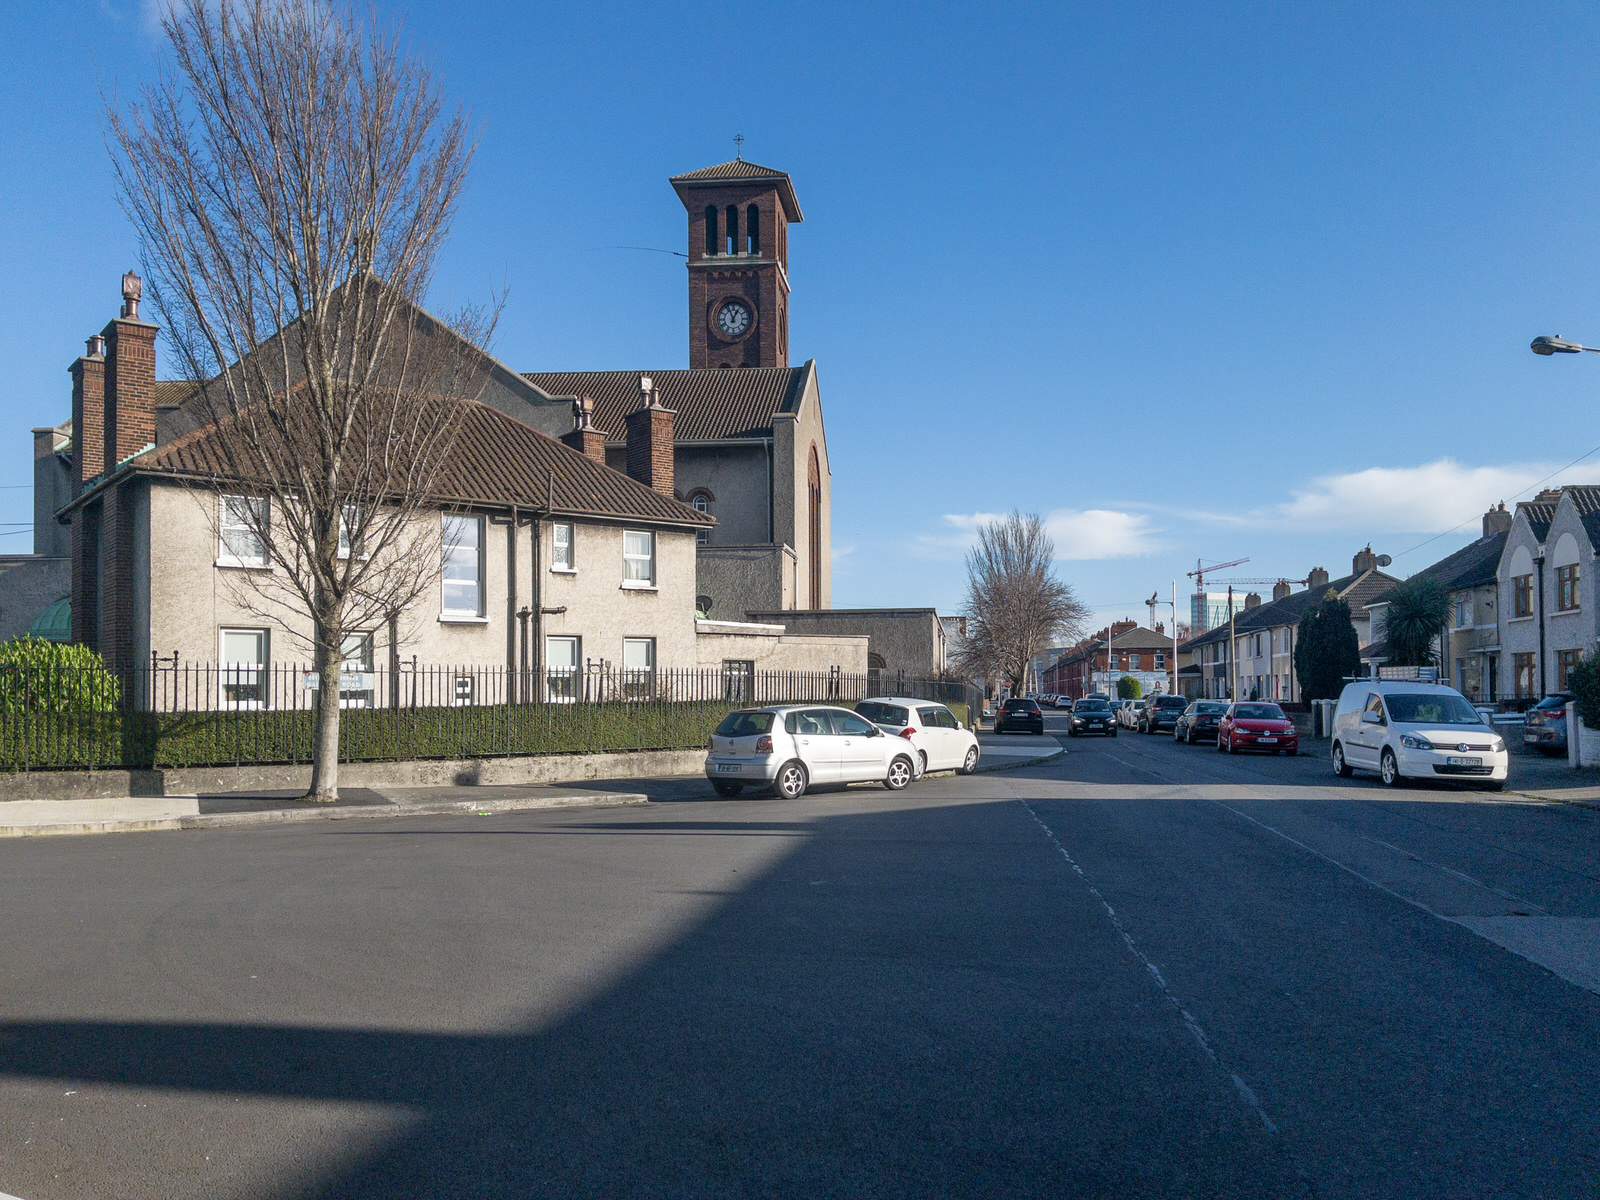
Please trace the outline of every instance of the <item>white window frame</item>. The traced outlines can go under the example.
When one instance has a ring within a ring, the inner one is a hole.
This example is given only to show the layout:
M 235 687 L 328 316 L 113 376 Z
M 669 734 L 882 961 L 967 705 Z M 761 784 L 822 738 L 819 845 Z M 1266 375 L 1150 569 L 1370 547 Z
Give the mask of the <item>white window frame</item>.
M 375 657 L 375 633 L 371 631 L 353 631 L 345 635 L 342 647 L 340 702 L 341 708 L 373 708 L 376 688 L 374 661 Z M 346 676 L 369 675 L 372 686 L 347 691 L 343 686 Z M 358 657 L 351 657 L 352 642 L 356 642 Z M 353 672 L 350 668 L 352 662 L 356 668 Z
M 551 562 L 550 571 L 558 573 L 576 573 L 575 558 L 575 524 L 567 522 L 558 522 L 551 525 Z M 561 557 L 561 536 L 564 531 L 566 539 L 565 550 L 565 562 Z
M 338 556 L 341 560 L 350 559 L 352 552 L 351 518 L 357 510 L 355 505 L 347 505 L 342 509 L 339 524 L 339 543 Z M 357 556 L 360 560 L 365 560 L 369 556 L 364 549 Z
M 634 589 L 653 589 L 656 585 L 656 556 L 657 544 L 655 531 L 625 529 L 623 535 L 623 574 L 622 587 Z M 647 555 L 631 554 L 628 549 L 629 537 L 642 537 L 649 539 L 649 551 Z M 640 570 L 639 563 L 645 564 L 642 569 L 648 572 L 647 577 L 632 574 L 635 570 Z
M 1153 659 L 1153 669 L 1158 670 L 1164 670 L 1166 666 L 1165 657 L 1165 652 L 1154 652 Z
M 257 535 L 247 522 L 230 519 L 230 507 L 235 504 L 260 507 L 262 511 L 261 526 L 267 528 L 270 515 L 267 498 L 228 494 L 223 494 L 219 499 L 218 543 L 216 565 L 222 567 L 249 569 L 265 569 L 269 566 L 265 538 Z M 235 530 L 256 541 L 260 548 L 259 555 L 253 559 L 236 554 L 228 543 L 228 533 Z
M 441 520 L 442 550 L 443 563 L 441 569 L 440 622 L 486 623 L 485 608 L 485 566 L 484 559 L 485 539 L 484 518 L 480 515 L 457 513 L 443 513 Z M 451 521 L 472 522 L 477 528 L 476 574 L 477 605 L 475 609 L 451 609 L 446 601 L 450 579 L 444 572 L 448 570 L 450 554 L 460 546 L 452 547 L 450 540 L 450 525 Z
M 654 692 L 654 684 L 657 668 L 657 659 L 656 655 L 657 641 L 655 637 L 632 637 L 623 639 L 622 672 L 622 689 L 625 697 L 631 699 L 648 699 Z M 648 662 L 646 666 L 628 666 L 629 648 L 646 646 Z
M 699 492 L 691 497 L 690 504 L 695 511 L 710 515 L 710 498 L 705 492 Z M 701 528 L 696 531 L 696 545 L 706 545 L 709 541 L 709 529 Z
M 221 708 L 236 711 L 253 711 L 266 709 L 269 703 L 268 674 L 270 667 L 270 629 L 262 627 L 224 626 L 218 628 L 218 700 Z M 229 634 L 255 635 L 259 637 L 259 662 L 254 664 L 230 663 L 226 657 L 225 645 Z M 227 694 L 230 687 L 255 687 L 259 693 L 257 699 L 238 699 Z
M 567 635 L 550 635 L 546 637 L 544 663 L 548 701 L 555 703 L 575 703 L 578 697 L 578 681 L 582 668 L 582 637 Z M 560 642 L 572 644 L 572 667 L 552 667 L 551 645 Z

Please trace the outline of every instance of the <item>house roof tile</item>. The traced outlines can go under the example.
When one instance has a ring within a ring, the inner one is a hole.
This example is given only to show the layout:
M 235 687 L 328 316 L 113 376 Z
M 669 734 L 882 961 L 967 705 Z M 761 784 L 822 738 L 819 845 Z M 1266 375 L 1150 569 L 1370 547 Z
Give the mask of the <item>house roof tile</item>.
M 459 428 L 450 458 L 441 471 L 437 490 L 440 503 L 491 507 L 530 506 L 559 515 L 634 520 L 654 524 L 702 527 L 714 524 L 714 519 L 596 462 L 563 443 L 489 407 L 469 400 L 441 400 L 441 419 L 456 422 Z M 131 459 L 128 468 L 142 474 L 226 480 L 230 473 L 223 445 L 224 427 L 221 423 L 206 426 Z
M 1282 599 L 1240 611 L 1234 621 L 1235 632 L 1243 633 L 1293 625 L 1331 589 L 1344 599 L 1352 610 L 1359 610 L 1400 581 L 1382 571 L 1372 570 L 1335 579 L 1323 586 L 1305 588 Z M 1223 624 L 1182 644 L 1179 651 L 1189 651 L 1197 647 L 1227 640 L 1229 625 Z
M 1448 590 L 1456 590 L 1495 582 L 1499 561 L 1508 536 L 1504 531 L 1478 539 L 1417 573 L 1411 579 L 1426 578 L 1435 579 Z

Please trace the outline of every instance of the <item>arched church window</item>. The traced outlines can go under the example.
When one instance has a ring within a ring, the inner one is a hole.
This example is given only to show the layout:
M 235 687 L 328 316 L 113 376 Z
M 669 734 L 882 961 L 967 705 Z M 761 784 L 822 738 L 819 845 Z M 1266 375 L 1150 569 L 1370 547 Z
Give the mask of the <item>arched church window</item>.
M 810 608 L 819 609 L 822 603 L 821 488 L 820 463 L 815 442 L 810 449 L 808 468 L 808 543 Z
M 717 256 L 719 248 L 718 221 L 718 208 L 714 205 L 708 205 L 705 210 L 705 251 L 707 256 Z
M 753 256 L 760 254 L 760 231 L 759 210 L 756 204 L 752 203 L 748 206 L 746 214 L 747 236 L 748 253 Z
M 712 495 L 704 489 L 698 489 L 689 496 L 689 505 L 698 512 L 710 515 L 711 509 Z M 696 545 L 704 545 L 709 543 L 709 530 L 701 528 L 696 534 Z
M 726 222 L 727 254 L 736 255 L 740 252 L 739 235 L 739 211 L 737 205 L 729 205 L 726 210 Z

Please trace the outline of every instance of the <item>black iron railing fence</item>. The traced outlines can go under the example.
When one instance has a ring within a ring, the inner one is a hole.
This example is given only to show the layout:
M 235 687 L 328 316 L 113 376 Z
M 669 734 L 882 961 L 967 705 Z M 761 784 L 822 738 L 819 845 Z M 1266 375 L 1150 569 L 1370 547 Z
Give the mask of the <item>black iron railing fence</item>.
M 537 675 L 497 666 L 412 664 L 393 669 L 349 670 L 340 676 L 340 757 L 345 761 L 537 755 L 699 747 L 731 708 L 758 704 L 818 702 L 848 706 L 873 695 L 913 696 L 951 704 L 965 721 L 982 694 L 960 681 L 909 678 L 902 673 L 760 671 L 748 662 L 682 669 L 629 670 L 603 661 Z M 188 663 L 157 659 L 133 669 L 0 667 L 0 771 L 303 763 L 313 757 L 320 688 L 309 666 Z

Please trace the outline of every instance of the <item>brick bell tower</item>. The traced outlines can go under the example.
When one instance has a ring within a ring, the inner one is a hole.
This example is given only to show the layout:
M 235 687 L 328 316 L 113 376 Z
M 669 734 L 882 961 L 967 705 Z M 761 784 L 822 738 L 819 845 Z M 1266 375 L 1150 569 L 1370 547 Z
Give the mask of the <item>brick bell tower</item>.
M 670 180 L 688 214 L 690 368 L 786 367 L 788 363 L 788 329 L 787 226 L 804 220 L 788 174 L 737 158 L 730 162 L 676 176 Z

